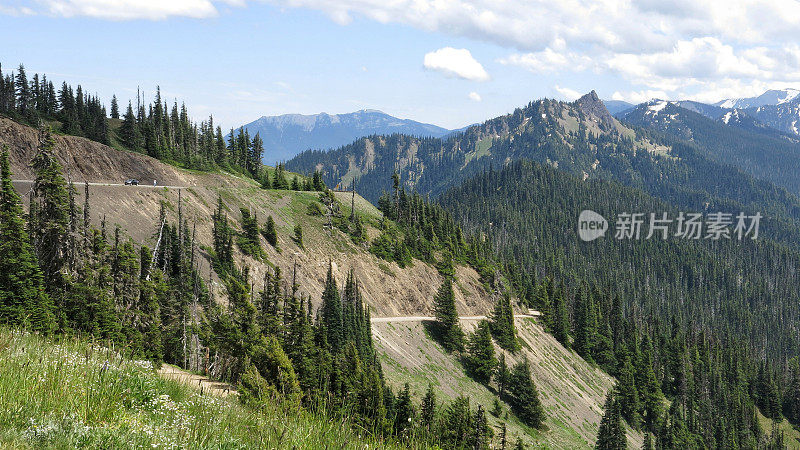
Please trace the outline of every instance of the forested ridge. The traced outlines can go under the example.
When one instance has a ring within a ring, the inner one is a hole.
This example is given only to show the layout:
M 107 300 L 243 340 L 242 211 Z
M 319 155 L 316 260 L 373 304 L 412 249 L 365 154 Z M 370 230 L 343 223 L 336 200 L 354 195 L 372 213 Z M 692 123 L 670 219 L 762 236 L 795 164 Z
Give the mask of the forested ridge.
M 614 240 L 613 227 L 604 238 L 583 243 L 577 236 L 577 215 L 583 209 L 593 209 L 613 222 L 619 212 L 649 212 L 677 214 L 677 208 L 635 189 L 604 181 L 583 181 L 560 171 L 528 161 L 519 161 L 497 171 L 489 170 L 440 196 L 439 201 L 471 235 L 477 233 L 490 242 L 527 305 L 542 310 L 547 327 L 565 345 L 570 345 L 587 360 L 594 361 L 619 378 L 618 395 L 624 418 L 633 426 L 640 422 L 664 448 L 706 447 L 715 448 L 748 448 L 763 439 L 752 416 L 756 404 L 767 417 L 796 419 L 798 297 L 797 268 L 800 256 L 795 249 L 761 236 L 759 240 L 725 241 L 666 239 Z M 663 395 L 673 404 L 664 412 L 651 398 Z
M 261 181 L 267 175 L 262 166 L 263 141 L 258 134 L 252 136 L 244 129 L 230 130 L 225 137 L 220 126 L 215 124 L 213 116 L 198 123 L 193 122 L 185 104 L 175 101 L 171 104 L 162 97 L 160 87 L 156 87 L 153 99 L 149 102 L 138 88 L 135 102 L 129 101 L 127 105 L 120 105 L 116 96 L 112 98 L 110 108 L 105 107 L 96 95 L 91 95 L 80 85 L 74 87 L 64 82 L 57 88 L 52 79 L 37 73 L 30 76 L 26 71 L 21 63 L 16 70 L 4 74 L 0 65 L 0 113 L 36 128 L 41 120 L 55 132 L 83 137 L 122 149 L 146 154 L 160 160 L 187 168 L 203 170 L 223 170 L 244 174 Z
M 669 102 L 665 107 L 656 113 L 643 104 L 625 114 L 622 118 L 625 123 L 648 128 L 667 134 L 676 138 L 696 143 L 707 158 L 718 163 L 734 165 L 750 175 L 785 188 L 796 195 L 800 194 L 800 177 L 796 169 L 800 164 L 800 142 L 796 137 L 783 134 L 773 129 L 763 126 L 759 128 L 751 117 L 737 111 L 735 116 L 728 116 L 729 123 L 724 123 L 710 119 L 698 113 L 681 107 L 677 104 Z
M 800 240 L 800 200 L 785 189 L 746 174 L 732 165 L 733 157 L 708 158 L 710 150 L 694 142 L 685 141 L 649 128 L 626 128 L 614 120 L 594 95 L 588 94 L 572 104 L 545 99 L 533 102 L 511 114 L 493 119 L 446 140 L 398 135 L 368 137 L 336 150 L 304 152 L 286 164 L 288 169 L 304 173 L 319 168 L 327 185 L 355 183 L 357 189 L 367 200 L 376 201 L 387 187 L 386 181 L 397 171 L 402 187 L 435 197 L 464 180 L 491 167 L 501 167 L 511 161 L 527 159 L 549 165 L 582 178 L 611 180 L 640 189 L 675 206 L 691 210 L 719 209 L 760 210 L 768 219 L 764 226 L 771 229 L 775 238 L 790 243 Z

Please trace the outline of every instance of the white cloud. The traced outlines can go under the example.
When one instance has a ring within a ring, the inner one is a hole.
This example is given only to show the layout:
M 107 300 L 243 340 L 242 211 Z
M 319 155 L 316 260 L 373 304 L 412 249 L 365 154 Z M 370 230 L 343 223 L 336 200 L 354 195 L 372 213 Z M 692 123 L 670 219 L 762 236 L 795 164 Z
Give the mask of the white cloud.
M 173 16 L 196 18 L 207 18 L 217 16 L 218 12 L 211 0 L 39 0 L 40 4 L 46 9 L 40 13 L 64 17 L 82 16 L 112 20 L 134 20 L 138 19 L 153 20 L 163 20 Z M 237 3 L 229 1 L 232 5 Z
M 597 45 L 618 51 L 637 49 L 649 51 L 666 49 L 678 39 L 705 36 L 716 36 L 736 42 L 772 42 L 777 38 L 793 40 L 800 25 L 800 1 L 734 0 L 723 2 L 698 2 L 694 0 L 646 0 L 631 2 L 585 0 L 549 1 L 437 0 L 337 0 L 270 0 L 278 5 L 321 10 L 338 22 L 350 21 L 355 14 L 383 23 L 402 23 L 426 30 L 474 38 L 528 51 L 539 51 L 560 39 L 574 47 L 576 43 Z
M 475 81 L 485 81 L 489 79 L 489 75 L 481 64 L 473 58 L 468 49 L 457 49 L 450 47 L 446 47 L 435 51 L 427 53 L 424 57 L 423 65 L 426 69 L 438 71 L 445 74 L 447 76 L 460 78 Z
M 797 44 L 797 31 L 800 27 L 800 0 L 746 0 L 712 1 L 682 0 L 640 0 L 634 1 L 596 0 L 530 1 L 514 0 L 235 0 L 18 0 L 19 6 L 0 6 L 0 14 L 47 14 L 59 16 L 86 16 L 116 20 L 161 20 L 176 16 L 201 18 L 218 16 L 217 6 L 243 7 L 255 1 L 268 2 L 280 8 L 302 8 L 320 11 L 337 23 L 347 25 L 355 18 L 406 25 L 423 31 L 483 41 L 509 49 L 510 55 L 498 60 L 501 64 L 516 66 L 535 73 L 552 73 L 590 71 L 618 76 L 629 83 L 620 94 L 634 97 L 650 91 L 663 92 L 671 98 L 681 95 L 698 96 L 716 95 L 739 89 L 750 92 L 764 86 L 800 82 L 800 49 Z M 468 57 L 460 61 L 432 61 L 427 68 L 466 79 L 483 80 L 490 78 L 485 69 L 465 50 Z
M 35 15 L 35 12 L 31 8 L 27 7 L 10 6 L 0 5 L 0 14 L 12 16 L 18 16 Z
M 725 86 L 755 87 L 764 82 L 800 80 L 800 56 L 796 43 L 796 30 L 800 29 L 800 1 L 739 0 L 702 2 L 694 0 L 656 0 L 626 1 L 567 0 L 561 1 L 424 0 L 268 0 L 277 5 L 320 10 L 342 24 L 357 16 L 383 23 L 402 23 L 422 30 L 484 41 L 518 51 L 497 61 L 503 64 L 518 66 L 535 73 L 590 71 L 600 74 L 608 73 L 619 75 L 631 84 L 630 97 L 649 91 L 663 92 L 671 96 L 685 93 L 695 95 L 706 90 L 720 92 L 728 90 Z
M 481 102 L 482 100 L 481 96 L 476 92 L 473 91 L 468 94 L 468 98 L 473 101 L 477 102 Z
M 582 95 L 581 93 L 575 90 L 568 88 L 555 85 L 554 88 L 562 97 L 569 101 L 573 101 L 581 97 Z
M 593 65 L 590 57 L 571 52 L 556 51 L 548 47 L 539 52 L 519 53 L 511 54 L 506 57 L 498 59 L 498 62 L 504 65 L 511 65 L 523 68 L 533 73 L 545 73 L 556 72 L 568 69 L 572 71 L 582 71 Z
M 618 91 L 614 92 L 611 97 L 612 100 L 618 100 L 636 104 L 644 102 L 653 99 L 665 99 L 669 98 L 666 92 L 655 90 L 642 90 L 640 91 L 626 91 L 622 92 Z

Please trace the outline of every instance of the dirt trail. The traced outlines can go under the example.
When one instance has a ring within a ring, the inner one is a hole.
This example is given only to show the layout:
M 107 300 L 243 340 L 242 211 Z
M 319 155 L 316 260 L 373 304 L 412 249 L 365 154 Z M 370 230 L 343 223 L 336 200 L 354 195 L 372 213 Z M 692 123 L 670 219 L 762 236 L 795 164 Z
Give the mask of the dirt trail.
M 208 377 L 188 372 L 175 366 L 167 364 L 163 364 L 158 373 L 165 378 L 185 383 L 190 385 L 216 396 L 222 397 L 226 397 L 230 395 L 239 395 L 234 387 L 226 383 L 212 380 Z

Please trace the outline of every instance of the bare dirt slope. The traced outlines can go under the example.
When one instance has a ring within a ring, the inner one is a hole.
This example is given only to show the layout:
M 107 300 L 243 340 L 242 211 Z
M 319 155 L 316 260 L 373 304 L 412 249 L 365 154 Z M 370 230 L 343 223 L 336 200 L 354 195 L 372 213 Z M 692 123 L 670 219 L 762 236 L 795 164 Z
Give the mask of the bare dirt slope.
M 105 145 L 83 138 L 71 136 L 63 136 L 52 134 L 55 142 L 54 152 L 58 160 L 64 167 L 65 176 L 76 182 L 123 183 L 126 179 L 133 178 L 150 185 L 155 179 L 159 185 L 194 186 L 200 182 L 207 183 L 227 184 L 226 177 L 199 177 L 190 173 L 162 163 L 155 159 L 142 154 L 120 151 Z M 8 145 L 12 167 L 16 179 L 33 179 L 33 174 L 30 163 L 37 150 L 39 139 L 39 131 L 30 127 L 22 125 L 0 115 L 0 146 Z
M 253 285 L 260 291 L 266 270 L 278 266 L 285 277 L 290 276 L 296 262 L 301 292 L 310 295 L 315 302 L 320 299 L 329 261 L 333 264 L 335 277 L 342 283 L 351 268 L 361 283 L 364 296 L 376 316 L 431 315 L 430 302 L 442 280 L 435 268 L 419 262 L 405 268 L 380 260 L 368 252 L 364 246 L 356 246 L 342 231 L 323 229 L 324 218 L 307 215 L 308 204 L 317 200 L 318 193 L 262 190 L 253 181 L 225 174 L 200 173 L 179 169 L 144 155 L 122 151 L 82 138 L 67 136 L 54 136 L 56 143 L 54 151 L 73 182 L 120 183 L 129 178 L 139 178 L 144 184 L 156 179 L 160 185 L 186 186 L 182 189 L 126 186 L 89 186 L 91 218 L 96 227 L 104 219 L 111 230 L 117 225 L 138 244 L 154 248 L 157 233 L 160 203 L 165 202 L 169 219 L 174 222 L 177 217 L 179 193 L 182 200 L 182 211 L 191 228 L 196 226 L 197 240 L 203 256 L 208 254 L 201 249 L 212 247 L 212 214 L 220 196 L 236 228 L 241 218 L 240 208 L 251 209 L 262 225 L 269 214 L 275 220 L 279 233 L 279 250 L 270 247 L 262 236 L 262 244 L 267 254 L 266 262 L 239 255 L 240 262 L 250 265 Z M 30 164 L 38 145 L 39 131 L 0 116 L 0 145 L 9 145 L 14 179 L 27 180 L 34 178 Z M 492 307 L 473 269 L 459 267 L 459 287 L 456 292 L 459 309 L 463 314 L 484 314 Z M 373 220 L 380 214 L 374 206 L 356 195 L 355 209 L 366 218 Z M 207 258 L 201 258 L 201 273 L 210 279 L 218 294 L 221 290 Z M 303 225 L 305 246 L 301 250 L 292 238 L 295 224 Z M 351 194 L 336 193 L 348 215 L 351 203 Z M 17 190 L 24 195 L 30 191 L 31 183 L 17 183 Z M 84 188 L 78 184 L 76 203 L 82 206 Z M 373 228 L 370 235 L 378 234 Z

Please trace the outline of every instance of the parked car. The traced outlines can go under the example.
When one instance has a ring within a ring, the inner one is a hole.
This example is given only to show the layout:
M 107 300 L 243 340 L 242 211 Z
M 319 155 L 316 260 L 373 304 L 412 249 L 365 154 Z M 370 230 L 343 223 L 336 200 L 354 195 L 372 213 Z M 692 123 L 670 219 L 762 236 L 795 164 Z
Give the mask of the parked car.
M 136 186 L 139 185 L 139 180 L 133 179 L 129 179 L 125 181 L 125 185 L 132 185 Z

